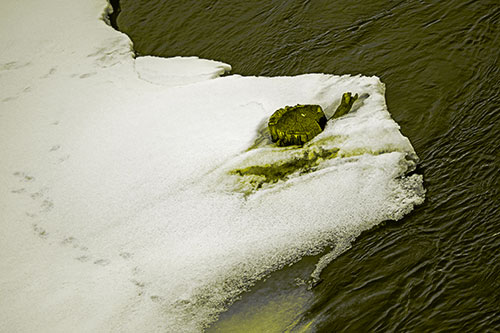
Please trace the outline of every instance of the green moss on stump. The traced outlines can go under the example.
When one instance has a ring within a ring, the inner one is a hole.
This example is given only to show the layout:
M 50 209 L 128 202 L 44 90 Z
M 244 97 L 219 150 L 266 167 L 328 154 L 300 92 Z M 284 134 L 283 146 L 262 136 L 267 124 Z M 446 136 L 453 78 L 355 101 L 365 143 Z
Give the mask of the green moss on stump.
M 358 95 L 357 93 L 354 97 L 350 92 L 347 92 L 342 95 L 341 103 L 340 104 L 333 115 L 330 119 L 335 119 L 345 115 L 346 114 L 351 110 L 353 103 L 358 99 Z
M 326 124 L 327 120 L 322 108 L 318 105 L 297 105 L 292 107 L 290 106 L 277 110 L 269 119 L 268 125 L 271 135 L 272 141 L 277 143 L 279 146 L 302 145 L 310 140 L 318 134 L 322 132 Z
M 269 120 L 268 125 L 272 141 L 277 143 L 278 146 L 302 145 L 309 141 L 324 130 L 327 122 L 327 119 L 320 105 L 297 105 L 292 107 L 288 106 L 275 111 Z M 358 97 L 357 93 L 353 98 L 350 92 L 343 94 L 341 103 L 334 114 L 333 118 L 338 118 L 348 113 L 352 107 L 354 102 Z

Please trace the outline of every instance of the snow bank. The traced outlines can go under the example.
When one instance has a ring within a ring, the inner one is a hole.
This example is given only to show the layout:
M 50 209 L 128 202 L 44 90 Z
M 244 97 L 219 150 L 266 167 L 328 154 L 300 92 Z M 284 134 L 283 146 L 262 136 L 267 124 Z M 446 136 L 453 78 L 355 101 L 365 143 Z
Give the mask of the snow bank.
M 203 81 L 216 78 L 225 73 L 231 71 L 231 66 L 221 62 L 211 60 L 201 59 L 197 57 L 182 57 L 164 58 L 149 56 L 140 57 L 135 60 L 135 68 L 140 78 L 149 82 L 166 86 L 179 86 Z
M 105 4 L 102 0 L 82 1 L 1 2 L 0 9 L 6 19 L 0 20 L 0 41 L 3 46 L 0 56 L 0 191 L 0 319 L 2 331 L 200 331 L 237 295 L 267 273 L 333 243 L 346 244 L 361 232 L 386 219 L 399 219 L 423 200 L 422 180 L 420 175 L 404 176 L 415 167 L 416 153 L 386 109 L 383 84 L 375 77 L 358 77 L 315 74 L 279 78 L 229 76 L 216 78 L 229 69 L 228 65 L 193 58 L 164 60 L 151 58 L 134 59 L 129 38 L 99 21 Z M 273 147 L 266 138 L 265 121 L 275 110 L 286 105 L 313 103 L 322 105 L 328 112 L 334 109 L 344 91 L 368 95 L 354 106 L 353 112 L 334 123 L 302 149 Z M 272 174 L 282 165 L 292 165 L 290 173 L 271 181 L 255 169 Z

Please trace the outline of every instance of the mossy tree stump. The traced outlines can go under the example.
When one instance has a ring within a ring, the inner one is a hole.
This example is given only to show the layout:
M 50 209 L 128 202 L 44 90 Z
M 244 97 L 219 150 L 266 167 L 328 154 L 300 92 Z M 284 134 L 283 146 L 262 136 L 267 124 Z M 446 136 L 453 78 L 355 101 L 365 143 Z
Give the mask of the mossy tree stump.
M 268 125 L 272 141 L 277 143 L 278 146 L 302 145 L 309 141 L 324 130 L 328 120 L 325 115 L 320 105 L 297 105 L 292 107 L 288 106 L 275 111 L 269 120 Z M 358 96 L 357 93 L 353 98 L 350 92 L 343 94 L 341 103 L 332 117 L 333 118 L 338 118 L 348 113 Z

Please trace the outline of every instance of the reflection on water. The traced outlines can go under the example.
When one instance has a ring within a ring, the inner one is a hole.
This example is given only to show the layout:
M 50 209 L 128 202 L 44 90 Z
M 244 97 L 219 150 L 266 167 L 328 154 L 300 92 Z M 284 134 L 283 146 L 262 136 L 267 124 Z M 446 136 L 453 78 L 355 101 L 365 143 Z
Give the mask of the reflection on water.
M 361 235 L 350 250 L 330 264 L 322 276 L 325 281 L 313 290 L 314 300 L 299 311 L 301 316 L 290 316 L 290 323 L 309 330 L 358 331 L 365 330 L 397 331 L 454 330 L 483 331 L 489 328 L 500 328 L 498 295 L 500 270 L 499 167 L 498 143 L 500 139 L 500 66 L 499 61 L 500 29 L 500 5 L 497 0 L 469 1 L 452 0 L 436 1 L 282 1 L 203 1 L 121 0 L 122 11 L 118 19 L 119 28 L 131 37 L 138 53 L 164 56 L 193 55 L 223 61 L 233 65 L 233 72 L 246 75 L 292 75 L 309 72 L 378 75 L 387 86 L 387 103 L 392 116 L 401 126 L 401 132 L 410 138 L 420 158 L 428 192 L 426 203 L 398 223 L 387 223 Z M 257 313 L 267 300 L 252 307 L 235 306 L 231 313 L 236 317 Z M 257 289 L 242 298 L 254 299 L 260 293 Z M 242 319 L 240 329 L 250 324 Z

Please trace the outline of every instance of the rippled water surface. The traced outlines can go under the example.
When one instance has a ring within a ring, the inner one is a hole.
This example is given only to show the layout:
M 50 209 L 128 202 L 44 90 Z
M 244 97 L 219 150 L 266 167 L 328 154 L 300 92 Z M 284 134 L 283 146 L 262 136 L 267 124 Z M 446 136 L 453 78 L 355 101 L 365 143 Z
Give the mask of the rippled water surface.
M 401 221 L 385 223 L 361 235 L 349 250 L 329 265 L 322 273 L 323 282 L 311 291 L 292 282 L 314 265 L 314 258 L 307 258 L 294 267 L 276 273 L 233 305 L 212 329 L 223 331 L 293 330 L 350 332 L 355 331 L 500 331 L 500 180 L 500 3 L 496 0 L 459 1 L 455 0 L 429 1 L 312 1 L 168 0 L 121 0 L 121 11 L 117 22 L 119 29 L 131 36 L 137 53 L 162 56 L 191 55 L 224 61 L 232 65 L 235 73 L 246 75 L 293 75 L 313 72 L 376 75 L 386 84 L 386 95 L 389 111 L 401 127 L 402 133 L 410 139 L 421 160 L 419 171 L 424 174 L 427 201 Z

